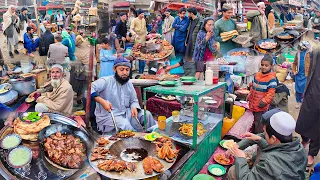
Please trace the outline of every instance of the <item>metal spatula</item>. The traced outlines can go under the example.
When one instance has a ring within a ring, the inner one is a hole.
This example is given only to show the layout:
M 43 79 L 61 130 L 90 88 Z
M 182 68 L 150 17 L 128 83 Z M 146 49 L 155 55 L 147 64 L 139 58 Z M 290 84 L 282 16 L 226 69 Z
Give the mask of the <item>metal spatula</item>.
M 114 116 L 113 111 L 112 113 L 112 109 L 110 112 L 113 122 L 116 132 L 117 133 L 121 131 L 121 129 L 118 129 Z

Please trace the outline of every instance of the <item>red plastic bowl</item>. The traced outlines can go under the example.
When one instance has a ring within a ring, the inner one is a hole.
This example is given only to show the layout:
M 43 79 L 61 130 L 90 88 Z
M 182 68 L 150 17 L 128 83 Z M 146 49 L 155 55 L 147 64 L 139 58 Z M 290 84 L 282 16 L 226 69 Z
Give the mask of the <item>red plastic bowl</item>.
M 213 77 L 213 84 L 218 84 L 219 80 L 218 77 Z
M 233 164 L 235 159 L 233 158 L 235 157 L 230 156 L 229 159 L 229 163 L 223 163 L 217 160 L 217 156 L 221 154 L 224 154 L 225 156 L 225 153 L 218 153 L 214 154 L 214 158 L 213 156 L 215 162 L 219 163 L 217 164 L 226 165 L 232 165 Z

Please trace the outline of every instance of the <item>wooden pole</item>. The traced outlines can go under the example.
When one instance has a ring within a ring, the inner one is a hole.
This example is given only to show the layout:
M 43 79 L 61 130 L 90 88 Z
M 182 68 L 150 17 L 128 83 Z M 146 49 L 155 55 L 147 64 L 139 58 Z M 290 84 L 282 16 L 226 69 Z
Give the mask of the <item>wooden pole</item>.
M 91 97 L 91 85 L 93 77 L 93 63 L 94 53 L 95 45 L 94 43 L 90 45 L 89 63 L 89 67 L 88 84 L 86 96 L 86 108 L 85 113 L 86 111 L 85 122 L 87 127 L 88 127 L 90 119 L 90 113 Z
M 34 5 L 36 20 L 37 25 L 38 29 L 37 27 L 37 34 L 39 38 L 40 36 L 40 27 L 38 17 L 37 3 L 36 0 L 34 0 Z

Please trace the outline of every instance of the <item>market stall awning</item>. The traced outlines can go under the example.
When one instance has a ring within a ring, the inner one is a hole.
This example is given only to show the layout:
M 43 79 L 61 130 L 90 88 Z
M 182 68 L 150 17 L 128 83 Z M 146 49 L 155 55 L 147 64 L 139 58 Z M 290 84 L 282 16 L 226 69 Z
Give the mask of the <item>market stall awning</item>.
M 112 6 L 116 8 L 121 7 L 129 7 L 130 6 L 130 2 L 120 2 L 116 3 Z
M 185 3 L 171 3 L 165 8 L 172 10 L 178 10 L 183 7 L 187 8 L 191 7 L 195 7 L 198 11 L 203 11 L 204 9 L 203 7 L 191 4 Z

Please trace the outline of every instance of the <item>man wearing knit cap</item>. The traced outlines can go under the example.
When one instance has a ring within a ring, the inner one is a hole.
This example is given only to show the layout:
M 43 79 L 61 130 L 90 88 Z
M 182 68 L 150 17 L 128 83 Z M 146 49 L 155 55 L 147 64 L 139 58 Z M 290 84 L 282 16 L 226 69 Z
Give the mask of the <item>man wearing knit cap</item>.
M 34 97 L 35 93 L 41 93 L 41 96 L 37 99 L 37 103 L 35 107 L 35 111 L 40 112 L 52 112 L 61 114 L 66 115 L 72 115 L 73 101 L 73 96 L 74 96 L 72 87 L 69 82 L 65 79 L 64 80 L 63 68 L 60 64 L 56 64 L 51 67 L 51 79 L 50 83 L 51 87 L 47 87 L 39 89 L 29 95 L 29 98 Z
M 266 9 L 264 2 L 261 2 L 257 3 L 258 10 L 252 10 L 247 12 L 246 15 L 247 19 L 251 22 L 250 34 L 249 34 L 253 41 L 256 42 L 263 39 L 267 39 L 269 37 L 268 33 L 269 33 L 268 27 L 268 23 L 267 19 L 265 15 L 265 7 Z
M 115 129 L 110 112 L 112 111 L 114 115 L 117 127 L 123 130 L 127 130 L 142 131 L 141 127 L 144 123 L 144 113 L 139 104 L 133 84 L 129 80 L 129 76 L 131 65 L 127 59 L 123 58 L 118 58 L 115 62 L 113 68 L 115 75 L 111 76 L 103 77 L 97 80 L 92 83 L 91 92 L 91 97 L 97 102 L 95 112 L 98 131 L 103 132 L 110 132 Z M 146 116 L 147 121 L 145 125 L 147 129 L 148 128 L 156 124 L 150 112 L 147 111 Z
M 138 15 L 138 17 L 137 17 L 131 22 L 130 29 L 131 34 L 135 37 L 135 43 L 140 43 L 144 44 L 146 40 L 147 31 L 145 18 L 144 17 L 144 13 L 140 8 L 137 13 Z
M 264 133 L 256 135 L 251 133 L 246 133 L 242 135 L 244 139 L 227 151 L 226 155 L 231 155 L 235 157 L 235 164 L 229 169 L 228 176 L 228 180 L 271 180 L 275 179 L 288 180 L 305 180 L 305 169 L 307 165 L 307 160 L 306 153 L 298 138 L 293 138 L 292 135 L 295 129 L 296 123 L 291 115 L 278 109 L 274 109 L 263 114 L 262 119 Z M 246 159 L 246 155 L 242 150 L 254 144 L 258 144 L 258 148 L 255 162 L 252 168 L 250 169 Z

